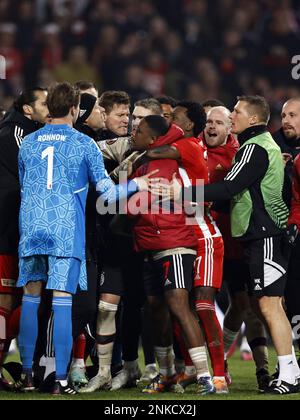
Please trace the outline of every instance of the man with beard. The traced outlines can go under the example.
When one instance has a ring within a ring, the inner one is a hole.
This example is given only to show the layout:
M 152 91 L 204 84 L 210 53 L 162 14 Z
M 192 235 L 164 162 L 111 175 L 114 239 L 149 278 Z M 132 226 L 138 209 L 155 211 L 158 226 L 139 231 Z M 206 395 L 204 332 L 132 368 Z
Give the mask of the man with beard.
M 286 245 L 286 230 L 288 218 L 288 211 L 282 199 L 282 191 L 284 176 L 284 169 L 279 148 L 266 129 L 270 116 L 270 109 L 265 99 L 258 96 L 238 96 L 238 101 L 231 116 L 233 133 L 238 134 L 238 139 L 241 146 L 235 158 L 235 163 L 224 181 L 204 186 L 204 201 L 232 199 L 231 220 L 232 236 L 243 242 L 245 257 L 250 273 L 253 304 L 258 313 L 268 325 L 278 358 L 279 368 L 279 377 L 266 392 L 279 395 L 299 392 L 299 384 L 298 379 L 300 371 L 293 351 L 292 338 L 292 331 L 287 319 L 283 306 L 283 299 L 286 282 L 286 274 L 288 263 L 288 251 Z M 150 181 L 152 185 L 151 192 L 177 199 L 181 197 L 181 185 L 174 179 L 169 192 L 165 184 L 159 184 L 155 179 Z M 197 188 L 185 189 L 185 193 L 192 193 L 192 200 L 197 202 Z
M 294 326 L 293 320 L 299 315 L 300 305 L 299 306 L 300 291 L 299 272 L 298 265 L 300 253 L 300 244 L 299 239 L 296 239 L 298 232 L 297 224 L 299 226 L 297 217 L 295 217 L 295 212 L 297 208 L 298 198 L 297 190 L 298 186 L 299 159 L 296 159 L 300 151 L 300 98 L 294 98 L 289 100 L 283 105 L 282 112 L 282 127 L 278 132 L 273 135 L 282 152 L 285 163 L 286 161 L 285 172 L 284 197 L 291 211 L 291 216 L 289 220 L 289 227 L 288 231 L 294 246 L 291 253 L 288 271 L 288 280 L 285 294 L 287 309 L 287 313 L 292 326 Z M 300 350 L 300 341 L 298 338 L 298 346 Z M 292 182 L 293 184 L 293 201 L 292 198 Z M 294 174 L 294 181 L 292 179 Z M 294 161 L 295 164 L 293 169 Z
M 81 386 L 87 383 L 84 357 L 86 348 L 86 339 L 83 333 L 88 324 L 93 332 L 94 319 L 97 313 L 97 309 L 99 297 L 98 285 L 101 275 L 101 267 L 103 262 L 101 256 L 101 251 L 104 247 L 103 242 L 102 233 L 97 222 L 96 204 L 97 196 L 96 190 L 90 185 L 87 199 L 86 212 L 86 242 L 88 291 L 78 291 L 74 297 L 72 314 L 74 346 L 73 347 L 73 359 L 69 374 L 69 379 L 72 385 Z M 97 98 L 98 94 L 93 85 L 87 82 L 78 82 L 75 86 L 81 88 L 80 109 L 79 116 L 74 127 L 82 133 L 87 135 L 95 140 L 98 139 L 99 131 L 105 129 L 105 109 L 99 105 Z M 53 314 L 49 321 L 47 331 L 47 337 L 41 337 L 36 356 L 37 361 L 43 354 L 39 365 L 45 368 L 39 371 L 41 378 L 40 389 L 47 391 L 52 385 L 54 378 L 55 364 L 52 331 L 53 327 Z M 45 349 L 45 342 L 48 343 Z M 90 331 L 89 326 L 86 330 Z M 46 321 L 49 318 L 45 316 Z
M 249 283 L 246 264 L 243 261 L 243 250 L 241 244 L 232 238 L 230 228 L 230 201 L 224 202 L 215 202 L 212 208 L 212 215 L 222 233 L 225 247 L 223 280 L 226 281 L 230 296 L 230 305 L 226 313 L 224 321 L 224 347 L 226 360 L 230 348 L 237 338 L 243 322 L 246 324 L 246 336 L 253 354 L 256 366 L 256 372 L 259 389 L 262 391 L 268 386 L 270 379 L 268 372 L 268 355 L 266 333 L 263 325 L 251 309 L 250 299 L 248 295 L 248 285 Z M 209 109 L 207 116 L 207 125 L 201 137 L 207 147 L 208 157 L 208 165 L 211 183 L 223 181 L 232 166 L 232 162 L 239 148 L 239 144 L 235 137 L 231 134 L 231 128 L 230 111 L 224 107 L 219 106 Z M 226 368 L 226 378 L 228 383 L 231 384 L 231 379 Z
M 115 186 L 105 170 L 102 156 L 96 145 L 89 137 L 71 128 L 78 118 L 79 112 L 80 93 L 68 83 L 61 83 L 52 88 L 47 99 L 48 108 L 52 118 L 51 123 L 32 135 L 27 137 L 20 150 L 19 163 L 20 183 L 22 187 L 22 197 L 20 219 L 20 229 L 21 237 L 19 246 L 20 262 L 20 272 L 17 286 L 24 288 L 19 337 L 21 358 L 23 366 L 22 391 L 33 391 L 35 387 L 32 374 L 32 363 L 37 336 L 37 315 L 41 300 L 42 281 L 47 283 L 47 289 L 53 291 L 52 307 L 54 314 L 53 333 L 56 367 L 56 383 L 53 391 L 54 395 L 77 393 L 74 389 L 68 385 L 67 373 L 72 347 L 72 295 L 76 294 L 78 287 L 87 291 L 85 245 L 85 207 L 88 183 L 94 183 L 104 202 L 110 203 L 124 198 L 138 190 L 138 179 L 126 185 Z M 42 210 L 39 206 L 39 202 L 43 204 Z
M 141 272 L 144 259 L 133 251 L 133 245 L 131 237 L 117 236 L 107 228 L 109 216 L 101 216 L 103 229 L 106 234 L 105 238 L 106 246 L 103 254 L 104 270 L 103 283 L 100 290 L 99 316 L 97 326 L 97 345 L 99 361 L 99 372 L 81 392 L 86 393 L 93 392 L 98 389 L 108 389 L 117 390 L 125 386 L 135 385 L 136 380 L 140 378 L 141 374 L 138 364 L 138 346 L 142 323 L 141 316 L 141 309 L 144 300 L 142 291 Z M 107 117 L 106 122 L 107 129 L 100 134 L 102 138 L 115 136 L 111 141 L 97 141 L 109 172 L 117 164 L 122 163 L 109 174 L 115 181 L 119 183 L 119 171 L 124 170 L 128 162 L 132 163 L 140 156 L 139 152 L 131 150 L 131 137 L 117 137 L 125 134 L 126 118 L 128 105 L 126 105 L 128 96 L 125 92 L 104 92 L 100 98 L 100 104 L 105 108 Z M 153 114 L 162 115 L 161 105 L 152 97 L 135 103 L 133 114 L 133 134 L 143 117 Z M 110 371 L 113 353 L 114 342 L 118 343 L 116 333 L 120 328 L 127 333 L 122 334 L 122 343 L 124 367 L 112 380 Z M 151 342 L 143 340 L 146 370 L 150 368 L 151 379 L 157 374 L 154 367 L 155 361 Z M 123 312 L 121 326 L 115 326 L 116 315 L 121 298 L 123 296 Z M 109 341 L 105 338 L 107 329 L 111 332 Z M 128 325 L 132 326 L 128 332 Z
M 1 376 L 1 369 L 5 356 L 10 344 L 9 329 L 9 323 L 14 310 L 18 304 L 19 291 L 15 287 L 18 275 L 18 249 L 19 231 L 18 226 L 20 202 L 20 189 L 18 171 L 18 154 L 23 138 L 39 129 L 42 124 L 46 122 L 49 112 L 46 104 L 47 92 L 44 88 L 36 87 L 24 91 L 19 96 L 0 124 L 0 243 L 0 380 L 0 390 L 3 383 Z
M 293 162 L 296 157 L 300 152 L 300 98 L 289 99 L 283 106 L 282 111 L 282 128 L 272 136 L 280 148 L 283 155 L 284 160 L 286 164 L 285 173 L 284 198 L 289 208 L 290 207 L 292 194 L 291 187 L 292 180 Z

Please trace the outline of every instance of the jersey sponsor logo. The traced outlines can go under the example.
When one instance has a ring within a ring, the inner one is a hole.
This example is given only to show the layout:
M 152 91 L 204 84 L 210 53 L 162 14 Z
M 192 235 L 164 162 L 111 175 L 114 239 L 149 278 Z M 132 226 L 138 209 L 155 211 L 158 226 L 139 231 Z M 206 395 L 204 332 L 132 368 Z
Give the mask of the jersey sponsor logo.
M 83 109 L 80 109 L 79 116 L 80 118 L 85 114 L 87 110 Z
M 254 290 L 257 291 L 262 291 L 262 288 L 258 285 L 257 284 Z
M 67 136 L 59 134 L 48 134 L 46 135 L 40 135 L 38 136 L 38 140 L 39 142 L 56 141 L 65 141 Z
M 12 279 L 7 279 L 1 278 L 1 286 L 4 287 L 15 287 L 16 283 L 16 280 Z

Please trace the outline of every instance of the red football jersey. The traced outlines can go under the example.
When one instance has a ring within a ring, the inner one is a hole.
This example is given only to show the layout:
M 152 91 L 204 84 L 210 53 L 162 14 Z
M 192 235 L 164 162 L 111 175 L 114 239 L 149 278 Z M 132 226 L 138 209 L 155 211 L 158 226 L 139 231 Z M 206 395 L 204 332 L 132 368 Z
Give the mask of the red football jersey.
M 179 171 L 184 185 L 186 187 L 199 184 L 200 179 L 205 184 L 209 184 L 209 178 L 206 155 L 205 149 L 199 144 L 199 140 L 195 138 L 184 138 L 177 141 L 172 144 L 178 151 L 181 157 L 179 163 L 180 167 Z M 196 217 L 193 218 L 194 226 L 198 239 L 213 238 L 222 236 L 218 228 L 209 211 L 209 204 L 205 202 L 204 209 L 204 214 L 199 216 L 198 211 Z

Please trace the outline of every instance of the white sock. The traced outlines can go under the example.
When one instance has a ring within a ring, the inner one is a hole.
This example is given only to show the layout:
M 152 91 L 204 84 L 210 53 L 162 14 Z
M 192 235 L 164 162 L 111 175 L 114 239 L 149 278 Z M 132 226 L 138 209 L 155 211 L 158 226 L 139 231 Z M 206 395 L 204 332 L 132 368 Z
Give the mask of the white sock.
M 85 368 L 85 363 L 84 359 L 77 359 L 73 358 L 72 363 L 72 368 Z
M 293 361 L 295 374 L 295 375 L 297 378 L 300 377 L 300 370 L 297 359 L 294 346 L 292 348 Z
M 99 362 L 99 374 L 107 376 L 110 374 L 110 370 L 113 351 L 114 341 L 116 330 L 115 317 L 118 309 L 118 305 L 108 303 L 104 301 L 100 301 L 98 309 L 97 330 L 97 350 Z M 109 338 L 104 345 L 102 341 L 104 337 Z
M 229 351 L 232 345 L 235 341 L 236 340 L 239 333 L 239 331 L 235 332 L 230 330 L 225 327 L 224 327 L 223 331 L 224 343 L 224 347 L 225 361 L 227 358 L 227 354 Z
M 173 346 L 163 347 L 159 347 L 155 346 L 154 348 L 155 350 L 155 354 L 158 362 L 160 373 L 164 376 L 170 377 L 176 374 L 174 363 L 174 359 L 175 359 L 173 350 Z
M 100 344 L 102 345 L 97 344 L 97 349 L 99 364 L 99 374 L 105 375 L 106 376 L 110 373 L 111 367 L 111 363 L 114 343 L 112 341 L 111 343 L 105 344 Z
M 295 384 L 296 380 L 296 378 L 293 359 L 293 355 L 291 353 L 290 355 L 282 356 L 278 356 L 279 366 L 279 380 L 284 381 L 290 384 Z
M 66 380 L 61 380 L 57 381 L 61 383 L 60 384 L 64 387 L 66 387 L 68 385 L 68 381 Z
M 188 350 L 191 358 L 196 369 L 197 376 L 197 380 L 198 379 L 205 376 L 211 376 L 209 371 L 208 364 L 206 349 L 205 347 L 200 347 L 196 348 L 193 348 Z
M 42 358 L 40 360 L 39 365 L 46 368 L 45 370 L 44 377 L 43 379 L 45 380 L 50 374 L 56 371 L 56 364 L 55 359 L 54 357 L 50 357 L 42 356 Z

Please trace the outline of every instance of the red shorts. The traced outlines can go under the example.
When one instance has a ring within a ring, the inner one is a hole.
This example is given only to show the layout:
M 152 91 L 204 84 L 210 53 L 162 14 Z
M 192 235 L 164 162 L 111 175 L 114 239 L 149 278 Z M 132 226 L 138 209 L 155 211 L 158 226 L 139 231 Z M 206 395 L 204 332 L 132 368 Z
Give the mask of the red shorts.
M 222 285 L 223 271 L 224 247 L 222 236 L 215 238 L 209 238 L 198 240 L 197 257 L 195 262 L 194 279 L 194 287 L 210 287 L 220 290 Z
M 11 255 L 0 255 L 0 293 L 5 294 L 20 294 L 21 289 L 16 288 L 16 284 L 18 279 L 18 257 Z

